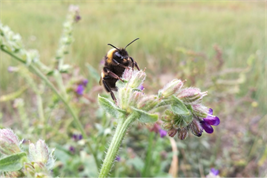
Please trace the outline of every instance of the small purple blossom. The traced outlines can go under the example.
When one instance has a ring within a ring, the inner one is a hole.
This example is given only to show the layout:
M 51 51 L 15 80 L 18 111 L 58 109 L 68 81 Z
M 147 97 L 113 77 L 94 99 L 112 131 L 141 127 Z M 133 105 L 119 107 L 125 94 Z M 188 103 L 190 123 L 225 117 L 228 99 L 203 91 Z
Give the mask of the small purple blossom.
M 203 118 L 203 121 L 200 121 L 201 125 L 206 132 L 210 134 L 213 133 L 213 127 L 212 129 L 211 125 L 216 126 L 220 124 L 220 119 L 216 116 L 211 115 L 213 114 L 213 111 L 210 107 L 208 114 L 209 115 L 205 118 Z
M 75 148 L 72 146 L 71 147 L 70 145 L 69 150 L 73 155 L 75 152 Z
M 210 173 L 211 173 L 216 176 L 219 175 L 219 170 L 214 169 L 216 168 L 211 168 Z
M 78 95 L 83 95 L 84 87 L 81 83 L 80 85 L 78 85 L 75 91 Z
M 119 162 L 121 160 L 120 156 L 116 156 L 115 160 Z
M 162 129 L 159 129 L 159 133 L 161 138 L 163 138 L 167 135 L 167 131 Z
M 83 138 L 81 134 L 73 134 L 72 139 L 73 137 L 74 141 L 78 141 L 83 139 L 81 138 Z
M 137 89 L 141 90 L 142 92 L 144 90 L 144 86 L 142 84 L 140 85 L 139 85 Z
M 88 82 L 87 78 L 86 80 L 85 78 L 82 82 L 82 84 L 85 88 L 87 86 Z

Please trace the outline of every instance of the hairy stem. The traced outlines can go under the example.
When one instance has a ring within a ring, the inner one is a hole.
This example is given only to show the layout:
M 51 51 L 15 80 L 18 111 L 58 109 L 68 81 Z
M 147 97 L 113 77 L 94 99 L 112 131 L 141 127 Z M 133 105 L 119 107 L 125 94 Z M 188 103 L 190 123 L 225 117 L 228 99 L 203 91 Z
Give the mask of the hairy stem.
M 110 171 L 117 154 L 118 150 L 126 132 L 130 124 L 137 118 L 135 114 L 130 114 L 126 119 L 122 118 L 119 118 L 119 122 L 112 140 L 107 152 L 102 166 L 98 177 L 105 178 L 103 177 L 108 177 L 108 175 Z

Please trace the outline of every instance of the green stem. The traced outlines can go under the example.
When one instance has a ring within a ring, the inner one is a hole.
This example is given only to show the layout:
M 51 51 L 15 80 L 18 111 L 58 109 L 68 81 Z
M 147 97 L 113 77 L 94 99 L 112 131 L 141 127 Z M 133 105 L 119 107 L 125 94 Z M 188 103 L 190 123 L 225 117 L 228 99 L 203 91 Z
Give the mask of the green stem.
M 104 160 L 98 177 L 103 178 L 108 177 L 108 175 L 110 171 L 116 156 L 121 143 L 128 128 L 131 123 L 137 118 L 135 114 L 131 114 L 124 120 L 123 118 L 119 118 L 119 122 L 114 135 L 112 139 L 111 143 L 106 154 L 106 156 Z
M 152 155 L 152 148 L 153 144 L 154 132 L 151 132 L 149 135 L 149 143 L 147 152 L 146 157 L 145 165 L 142 172 L 142 177 L 149 177 L 150 171 L 150 166 Z
M 76 125 L 82 134 L 82 136 L 86 139 L 88 139 L 86 134 L 77 116 L 74 111 L 69 104 L 65 99 L 57 90 L 55 87 L 41 71 L 32 64 L 28 66 L 31 71 L 32 71 L 42 79 L 53 91 L 59 98 L 64 104 L 69 112 L 71 114 Z M 1 48 L 2 50 L 19 61 L 25 64 L 26 64 L 26 62 L 10 52 L 5 50 L 6 49 Z M 96 154 L 93 150 L 93 149 L 89 143 L 87 144 L 90 151 L 93 155 L 96 163 L 99 168 L 99 165 Z

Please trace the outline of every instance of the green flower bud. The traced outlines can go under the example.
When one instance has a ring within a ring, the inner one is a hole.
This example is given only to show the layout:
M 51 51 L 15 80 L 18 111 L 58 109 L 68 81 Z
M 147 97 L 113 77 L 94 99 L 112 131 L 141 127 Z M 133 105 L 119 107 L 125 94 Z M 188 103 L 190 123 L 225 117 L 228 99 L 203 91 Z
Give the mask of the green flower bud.
M 142 71 L 134 71 L 132 74 L 131 78 L 128 83 L 128 86 L 131 88 L 137 88 L 142 84 L 146 77 L 146 73 Z M 130 70 L 132 70 L 131 68 Z
M 203 97 L 207 95 L 207 92 L 201 92 L 199 88 L 195 88 L 191 87 L 190 88 L 186 88 L 179 92 L 180 93 L 176 96 L 180 99 L 185 103 L 188 104 L 196 103 L 202 99 Z
M 177 135 L 180 140 L 183 140 L 187 138 L 188 134 L 188 128 L 186 127 L 182 128 L 179 128 L 178 131 L 178 135 Z
M 132 90 L 131 88 L 125 87 L 124 88 L 120 88 L 118 93 L 119 95 L 119 102 L 120 108 L 126 110 L 128 108 L 129 104 L 129 100 Z
M 166 98 L 174 94 L 177 94 L 182 87 L 183 86 L 183 82 L 181 80 L 175 79 L 173 80 L 166 85 L 165 86 L 163 89 L 159 90 L 158 94 L 159 98 Z
M 0 152 L 5 155 L 10 155 L 12 154 L 21 152 L 21 151 L 19 147 L 19 141 L 17 137 L 11 129 L 0 129 Z
M 210 109 L 205 106 L 201 104 L 194 104 L 196 105 L 192 105 L 193 113 L 193 115 L 200 118 L 204 118 L 207 117 L 209 110 Z
M 30 157 L 32 162 L 36 162 L 47 163 L 49 158 L 49 153 L 48 148 L 44 141 L 42 140 L 38 140 L 35 146 L 32 142 L 29 146 L 29 151 Z
M 129 100 L 129 105 L 132 106 L 136 107 L 138 102 L 139 102 L 144 95 L 142 92 L 136 91 L 132 93 Z
M 142 98 L 138 104 L 137 107 L 142 110 L 148 111 L 154 108 L 159 102 L 159 100 L 157 96 L 155 95 L 150 95 L 152 96 L 147 96 Z

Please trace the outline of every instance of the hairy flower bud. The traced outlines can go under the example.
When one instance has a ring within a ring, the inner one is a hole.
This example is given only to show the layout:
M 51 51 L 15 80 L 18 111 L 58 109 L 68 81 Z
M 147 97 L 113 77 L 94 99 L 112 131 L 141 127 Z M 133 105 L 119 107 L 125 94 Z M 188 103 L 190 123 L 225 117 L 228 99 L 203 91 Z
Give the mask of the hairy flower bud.
M 182 87 L 183 86 L 183 82 L 181 80 L 175 79 L 173 80 L 166 85 L 165 86 L 164 88 L 158 91 L 158 94 L 159 98 L 165 98 L 177 93 Z
M 42 140 L 38 140 L 36 144 L 34 145 L 32 142 L 29 146 L 29 151 L 30 157 L 32 162 L 36 162 L 47 163 L 49 158 L 49 153 L 48 148 L 44 141 Z
M 136 107 L 138 102 L 140 101 L 144 94 L 142 92 L 136 91 L 132 93 L 129 100 L 129 105 L 132 106 Z
M 129 82 L 128 81 L 128 86 L 131 88 L 137 88 L 142 84 L 146 77 L 146 73 L 143 71 L 135 71 L 137 72 L 133 72 L 133 74 Z M 132 70 L 131 68 L 130 70 Z
M 157 105 L 159 101 L 158 102 L 158 97 L 156 95 L 152 95 L 150 96 L 146 96 L 141 99 L 137 106 L 138 108 L 143 110 L 148 111 L 152 109 Z
M 200 137 L 202 135 L 203 129 L 200 123 L 200 122 L 195 119 L 194 119 L 190 125 L 190 129 L 192 133 L 196 136 Z
M 179 128 L 178 131 L 178 135 L 177 135 L 180 140 L 184 140 L 188 135 L 188 128 L 186 127 L 182 128 Z
M 179 129 L 173 128 L 172 129 L 168 131 L 168 135 L 171 137 L 174 137 L 176 134 L 178 130 Z
M 203 118 L 207 117 L 209 110 L 210 109 L 205 106 L 201 104 L 194 104 L 196 105 L 191 105 L 193 110 L 193 114 L 197 117 Z
M 12 154 L 21 152 L 20 148 L 19 147 L 19 141 L 17 137 L 11 129 L 0 129 L 0 153 L 4 154 L 5 155 L 10 155 Z
M 180 99 L 185 103 L 188 104 L 196 103 L 202 99 L 203 97 L 207 95 L 207 92 L 201 92 L 199 88 L 195 88 L 191 87 L 190 88 L 186 88 L 179 92 L 180 93 L 176 96 Z
M 118 93 L 119 93 L 120 108 L 127 110 L 126 109 L 128 108 L 129 104 L 129 100 L 132 90 L 131 88 L 126 87 L 124 88 L 120 88 Z

